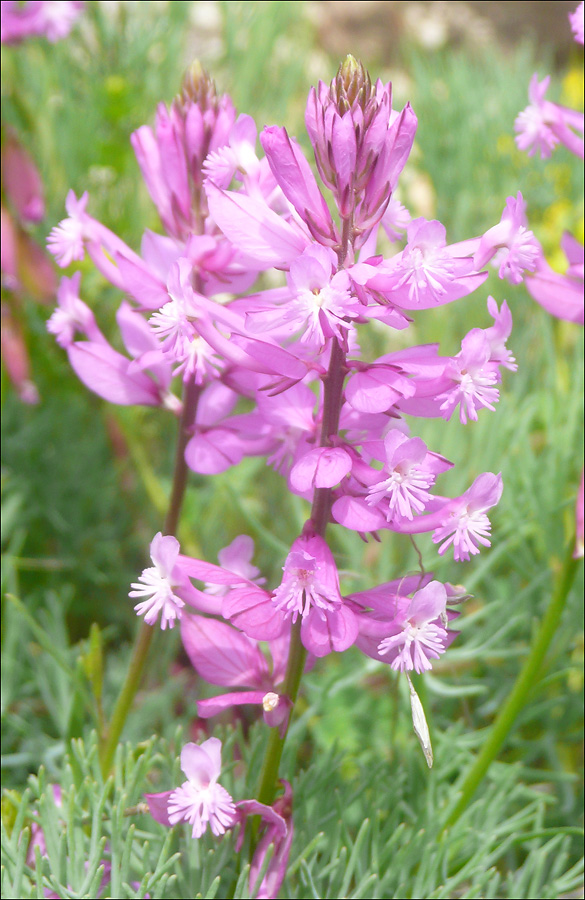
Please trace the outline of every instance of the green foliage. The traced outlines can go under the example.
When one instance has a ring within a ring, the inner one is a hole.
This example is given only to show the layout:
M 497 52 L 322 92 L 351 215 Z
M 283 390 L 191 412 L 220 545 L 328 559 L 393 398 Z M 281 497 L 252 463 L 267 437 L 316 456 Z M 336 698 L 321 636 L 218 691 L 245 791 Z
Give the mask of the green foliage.
M 282 897 L 557 898 L 582 885 L 578 825 L 582 820 L 582 573 L 578 576 L 540 676 L 503 748 L 464 814 L 443 834 L 446 816 L 520 670 L 546 609 L 571 530 L 582 451 L 583 333 L 548 316 L 520 289 L 492 277 L 478 295 L 419 316 L 413 338 L 454 353 L 469 327 L 489 325 L 484 297 L 508 298 L 515 324 L 511 342 L 520 369 L 505 375 L 498 409 L 465 428 L 457 422 L 426 422 L 422 438 L 457 465 L 442 481 L 445 493 L 464 490 L 479 471 L 502 471 L 506 490 L 493 518 L 493 548 L 462 568 L 438 556 L 428 536 L 412 541 L 388 534 L 364 547 L 355 535 L 331 528 L 330 539 L 344 573 L 345 590 L 359 590 L 418 568 L 418 557 L 443 580 L 462 581 L 473 595 L 457 623 L 462 635 L 429 676 L 415 682 L 431 726 L 436 765 L 429 774 L 411 728 L 406 686 L 356 650 L 320 662 L 306 678 L 283 758 L 283 773 L 295 786 L 295 839 Z M 182 656 L 177 635 L 159 635 L 110 780 L 101 778 L 93 729 L 100 728 L 125 677 L 132 615 L 127 586 L 146 563 L 146 547 L 163 520 L 171 478 L 175 423 L 158 411 L 109 408 L 77 383 L 44 328 L 47 311 L 25 297 L 19 310 L 42 403 L 24 408 L 3 379 L 2 548 L 3 552 L 2 713 L 3 730 L 2 891 L 5 897 L 95 897 L 105 874 L 104 897 L 249 897 L 247 874 L 234 851 L 234 838 L 192 840 L 186 828 L 162 829 L 141 808 L 143 793 L 179 784 L 178 752 L 191 739 L 202 686 Z M 130 146 L 129 132 L 153 118 L 157 102 L 172 99 L 195 46 L 222 90 L 232 90 L 239 108 L 263 123 L 294 121 L 299 137 L 315 38 L 305 3 L 227 2 L 212 7 L 219 13 L 206 41 L 198 40 L 208 3 L 89 4 L 72 38 L 53 45 L 37 40 L 2 50 L 3 112 L 38 161 L 47 190 L 48 218 L 34 233 L 40 242 L 61 216 L 67 189 L 90 190 L 91 212 L 137 249 L 143 227 L 159 228 Z M 411 100 L 419 118 L 416 156 L 405 175 L 403 201 L 416 211 L 417 185 L 432 183 L 431 199 L 451 241 L 478 234 L 498 220 L 507 195 L 523 190 L 533 228 L 549 250 L 582 217 L 582 168 L 560 148 L 547 165 L 516 152 L 512 137 L 514 116 L 526 105 L 529 76 L 549 70 L 528 46 L 504 57 L 492 48 L 471 61 L 464 51 L 421 55 L 404 47 L 402 55 L 413 90 Z M 261 460 L 250 460 L 215 478 L 192 477 L 179 536 L 186 551 L 215 561 L 218 550 L 243 531 L 256 539 L 257 561 L 272 586 L 308 509 Z M 225 739 L 223 784 L 239 799 L 253 796 L 267 734 L 246 710 L 213 730 Z M 106 333 L 112 325 L 118 294 L 84 262 L 83 289 Z M 400 339 L 374 327 L 362 344 L 377 355 L 398 348 Z M 47 857 L 29 850 L 29 835 L 40 826 L 47 837 Z M 334 59 L 317 77 L 331 78 L 339 62 Z M 54 803 L 53 784 L 62 787 L 62 806 Z

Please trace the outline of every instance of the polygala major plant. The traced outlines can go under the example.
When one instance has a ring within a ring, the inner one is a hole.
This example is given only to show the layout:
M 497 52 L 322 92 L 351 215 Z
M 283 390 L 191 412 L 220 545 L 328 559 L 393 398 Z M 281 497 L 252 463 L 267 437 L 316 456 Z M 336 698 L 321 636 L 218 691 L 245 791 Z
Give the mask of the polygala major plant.
M 57 308 L 47 323 L 83 384 L 112 404 L 157 406 L 178 419 L 179 436 L 173 485 L 167 518 L 150 545 L 151 563 L 131 586 L 130 596 L 143 620 L 125 683 L 102 740 L 102 767 L 107 772 L 144 667 L 153 630 L 180 627 L 184 648 L 201 678 L 229 692 L 199 702 L 199 715 L 207 718 L 234 704 L 257 704 L 269 731 L 256 798 L 234 800 L 220 784 L 221 744 L 216 738 L 184 746 L 180 762 L 186 780 L 172 791 L 146 796 L 153 817 L 168 826 L 186 821 L 197 839 L 209 827 L 217 837 L 240 825 L 236 846 L 250 853 L 250 889 L 258 897 L 276 897 L 285 873 L 292 840 L 292 785 L 279 782 L 279 764 L 303 672 L 317 658 L 353 647 L 404 675 L 409 683 L 414 726 L 430 767 L 433 755 L 423 709 L 408 674 L 427 672 L 457 636 L 452 626 L 465 591 L 426 572 L 397 572 L 395 580 L 344 595 L 327 530 L 345 527 L 363 538 L 385 530 L 408 535 L 430 533 L 439 553 L 463 562 L 490 545 L 489 512 L 503 493 L 500 474 L 479 473 L 468 489 L 454 499 L 436 492 L 438 478 L 454 465 L 415 434 L 417 418 L 459 418 L 463 426 L 497 404 L 502 368 L 516 369 L 506 345 L 513 324 L 507 304 L 487 297 L 488 326 L 469 330 L 455 356 L 441 355 L 438 344 L 392 348 L 395 331 L 405 332 L 421 311 L 459 300 L 480 288 L 488 276 L 483 265 L 497 253 L 501 273 L 517 281 L 536 268 L 540 248 L 523 220 L 523 197 L 509 198 L 500 224 L 484 235 L 450 245 L 441 222 L 412 217 L 393 195 L 413 144 L 418 120 L 410 105 L 393 110 L 391 84 L 373 83 L 362 65 L 348 55 L 330 85 L 321 82 L 308 93 L 306 124 L 318 176 L 298 144 L 282 127 L 266 127 L 259 136 L 250 115 L 237 115 L 229 96 L 220 96 L 203 68 L 195 62 L 171 106 L 159 105 L 154 129 L 144 125 L 132 135 L 133 148 L 166 233 L 145 232 L 139 254 L 89 214 L 89 195 L 67 197 L 67 218 L 51 232 L 48 245 L 63 268 L 89 255 L 102 274 L 126 295 L 116 317 L 127 355 L 114 350 L 81 297 L 80 273 L 61 281 Z M 306 500 L 306 521 L 284 561 L 281 584 L 268 585 L 253 564 L 253 539 L 239 534 L 219 555 L 219 565 L 184 555 L 175 536 L 189 469 L 210 477 L 238 464 L 246 456 L 263 456 L 286 480 L 288 490 Z M 372 361 L 361 357 L 360 332 L 373 320 L 387 330 L 389 352 Z M 376 252 L 380 228 L 397 248 L 388 259 Z M 280 274 L 268 290 L 254 287 L 268 269 Z

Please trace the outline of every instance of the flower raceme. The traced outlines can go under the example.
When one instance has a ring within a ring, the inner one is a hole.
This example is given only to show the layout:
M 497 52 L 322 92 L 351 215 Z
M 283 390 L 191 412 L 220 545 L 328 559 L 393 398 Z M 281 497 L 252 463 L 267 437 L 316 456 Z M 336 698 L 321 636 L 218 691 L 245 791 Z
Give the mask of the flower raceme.
M 221 552 L 218 565 L 184 556 L 174 535 L 157 534 L 150 545 L 152 563 L 131 587 L 136 611 L 148 625 L 171 629 L 178 620 L 186 652 L 201 678 L 230 692 L 199 701 L 199 715 L 207 718 L 233 705 L 252 703 L 262 708 L 265 722 L 284 738 L 307 650 L 310 661 L 354 646 L 400 672 L 426 672 L 454 640 L 448 607 L 461 594 L 427 574 L 404 578 L 346 596 L 325 534 L 330 523 L 365 535 L 385 530 L 406 534 L 431 533 L 440 555 L 452 548 L 455 560 L 466 560 L 491 543 L 488 512 L 502 496 L 502 476 L 484 472 L 457 498 L 436 493 L 440 476 L 454 465 L 415 434 L 417 419 L 458 417 L 463 426 L 496 407 L 502 370 L 516 368 L 506 344 L 512 324 L 508 305 L 488 298 L 491 326 L 469 330 L 455 356 L 441 356 L 437 344 L 407 346 L 406 331 L 424 310 L 462 300 L 485 283 L 484 264 L 497 255 L 501 273 L 516 281 L 537 270 L 540 249 L 526 227 L 522 197 L 509 201 L 501 222 L 484 235 L 450 245 L 442 223 L 411 217 L 394 193 L 414 142 L 417 120 L 410 105 L 393 111 L 391 84 L 373 83 L 362 65 L 348 56 L 329 86 L 322 82 L 309 93 L 305 116 L 319 179 L 299 145 L 283 127 L 269 126 L 259 136 L 251 116 L 239 115 L 196 63 L 187 74 L 180 96 L 169 106 L 159 105 L 154 129 L 142 125 L 131 141 L 166 234 L 146 231 L 138 254 L 90 214 L 88 195 L 67 197 L 67 219 L 51 231 L 49 246 L 64 269 L 88 254 L 104 277 L 128 296 L 116 317 L 128 356 L 113 350 L 80 295 L 79 275 L 64 280 L 49 329 L 68 353 L 73 369 L 91 390 L 113 403 L 159 406 L 178 414 L 187 431 L 185 463 L 198 474 L 216 475 L 248 456 L 262 456 L 308 504 L 305 524 L 285 558 L 280 584 L 268 589 L 252 562 L 252 539 L 242 535 Z M 187 744 L 180 759 L 187 781 L 173 791 L 148 797 L 152 813 L 164 825 L 186 821 L 197 838 L 208 828 L 220 836 L 247 814 L 265 816 L 250 874 L 258 875 L 269 846 L 275 851 L 257 897 L 274 897 L 283 878 L 292 838 L 287 788 L 280 812 L 252 801 L 234 802 L 219 784 L 219 742 L 211 738 L 202 745 Z M 374 361 L 361 357 L 360 334 L 373 319 L 387 332 L 387 352 Z M 388 258 L 376 253 L 380 228 L 394 244 L 405 236 L 403 247 Z M 413 709 L 428 761 L 432 755 L 417 694 Z M 260 275 L 275 271 L 269 288 Z
M 583 136 L 584 124 L 583 113 L 557 105 L 544 98 L 550 82 L 550 76 L 539 82 L 536 73 L 530 83 L 529 91 L 530 105 L 516 118 L 517 146 L 532 156 L 539 150 L 542 159 L 548 158 L 560 143 L 581 159 L 584 154 Z M 526 266 L 525 286 L 535 301 L 556 318 L 584 325 L 584 247 L 571 233 L 565 232 L 560 242 L 561 249 L 566 257 L 568 265 L 564 274 L 555 271 L 547 262 L 537 241 L 533 239 L 538 250 L 531 265 Z M 513 200 L 509 197 L 508 206 L 499 225 L 485 235 L 474 262 L 485 264 L 496 234 L 508 249 L 510 256 L 514 256 L 514 245 L 523 244 L 526 249 L 530 232 L 526 232 L 525 209 L 513 209 Z M 583 558 L 583 472 L 576 502 L 576 539 L 574 553 L 575 558 Z M 583 16 L 584 6 L 582 1 L 569 18 L 575 41 L 583 45 L 584 39 Z M 517 283 L 524 277 L 513 269 L 499 274 Z M 482 249 L 489 251 L 481 259 Z
M 413 614 L 403 615 L 404 596 L 394 611 L 391 605 L 403 589 L 408 594 L 412 579 L 376 587 L 357 595 L 342 596 L 334 558 L 323 538 L 308 531 L 295 540 L 286 559 L 281 584 L 271 592 L 260 587 L 257 568 L 251 565 L 251 540 L 242 535 L 220 554 L 231 570 L 182 555 L 176 538 L 157 534 L 150 548 L 155 566 L 145 570 L 129 596 L 148 597 L 134 608 L 152 626 L 159 620 L 162 630 L 180 620 L 183 644 L 196 671 L 209 683 L 226 687 L 244 687 L 254 689 L 198 702 L 200 716 L 209 717 L 230 706 L 249 703 L 262 705 L 267 724 L 279 727 L 288 715 L 287 700 L 277 692 L 286 670 L 291 625 L 300 618 L 302 642 L 313 657 L 321 657 L 333 651 L 342 652 L 358 640 L 365 607 L 377 608 L 365 600 L 387 591 L 389 598 L 384 607 L 386 624 L 409 645 Z M 497 502 L 502 481 L 483 478 L 488 483 L 474 486 L 458 501 L 449 501 L 449 514 L 434 521 L 445 521 L 443 540 L 457 543 L 456 554 L 479 552 L 475 543 L 486 543 L 489 523 L 482 508 Z M 436 602 L 433 620 L 446 615 L 447 594 L 439 582 L 434 582 Z M 440 654 L 454 638 L 444 624 Z M 271 660 L 270 668 L 258 642 L 267 642 Z M 203 590 L 194 587 L 190 579 L 203 582 Z M 459 547 L 467 540 L 467 548 Z
M 452 545 L 456 559 L 466 560 L 490 542 L 487 510 L 499 500 L 502 479 L 486 472 L 487 493 L 475 486 L 454 501 L 435 493 L 437 478 L 453 465 L 412 433 L 404 417 L 449 417 L 457 411 L 463 425 L 497 403 L 502 368 L 515 368 L 506 344 L 512 326 L 509 309 L 489 298 L 492 327 L 471 329 L 454 357 L 440 357 L 436 344 L 391 351 L 373 362 L 360 359 L 359 332 L 373 318 L 389 330 L 406 330 L 418 312 L 461 299 L 481 286 L 488 274 L 480 267 L 498 252 L 502 272 L 515 279 L 535 269 L 539 251 L 526 227 L 522 197 L 509 201 L 500 224 L 481 236 L 449 246 L 442 223 L 410 218 L 392 194 L 415 138 L 416 118 L 410 107 L 394 112 L 390 85 L 373 84 L 362 66 L 349 56 L 329 87 L 322 83 L 308 95 L 306 119 L 321 185 L 299 146 L 283 128 L 267 127 L 259 138 L 265 157 L 258 157 L 256 127 L 249 116 L 237 116 L 229 97 L 220 97 L 198 63 L 187 74 L 181 94 L 169 107 L 159 106 L 154 131 L 145 125 L 133 135 L 134 150 L 167 235 L 145 232 L 139 255 L 88 213 L 88 195 L 67 197 L 68 218 L 51 232 L 48 244 L 63 267 L 89 255 L 103 275 L 132 298 L 121 305 L 117 319 L 129 357 L 113 349 L 80 296 L 80 274 L 62 281 L 58 307 L 48 323 L 82 381 L 110 403 L 158 405 L 179 414 L 183 404 L 173 391 L 174 376 L 200 389 L 185 452 L 186 463 L 199 474 L 220 473 L 249 455 L 263 455 L 287 480 L 288 488 L 314 505 L 305 529 L 290 548 L 281 585 L 270 593 L 249 576 L 181 557 L 173 536 L 156 535 L 151 547 L 152 565 L 131 588 L 138 613 L 168 629 L 190 609 L 222 617 L 254 641 L 279 639 L 298 618 L 305 647 L 317 656 L 351 647 L 359 633 L 354 612 L 341 594 L 335 563 L 323 536 L 328 520 L 364 534 L 384 529 L 410 534 L 431 532 L 442 553 Z M 405 248 L 388 259 L 374 255 L 378 228 L 397 239 L 406 226 Z M 281 287 L 248 292 L 258 273 L 273 267 L 283 272 Z M 192 578 L 217 587 L 194 588 Z

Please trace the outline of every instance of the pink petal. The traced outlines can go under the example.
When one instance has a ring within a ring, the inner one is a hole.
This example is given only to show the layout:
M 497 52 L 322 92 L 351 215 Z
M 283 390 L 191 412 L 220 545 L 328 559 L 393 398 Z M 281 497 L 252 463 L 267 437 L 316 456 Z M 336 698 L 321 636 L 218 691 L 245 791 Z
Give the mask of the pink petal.
M 332 487 L 340 482 L 351 470 L 352 460 L 349 454 L 341 448 L 315 448 L 304 455 L 295 465 L 290 474 L 290 482 L 294 489 L 302 493 L 309 490 L 313 487 L 321 488 Z
M 170 299 L 165 284 L 150 271 L 146 265 L 141 266 L 118 252 L 114 257 L 122 277 L 125 289 L 144 309 L 158 309 Z
M 200 745 L 190 742 L 183 747 L 180 758 L 181 768 L 190 782 L 199 788 L 204 788 L 219 776 L 221 769 L 221 741 L 212 737 Z
M 208 718 L 214 716 L 235 705 L 244 705 L 248 704 L 261 705 L 267 691 L 244 691 L 240 692 L 232 692 L 216 697 L 197 701 L 197 705 L 198 715 L 202 718 Z
M 210 683 L 225 686 L 262 686 L 268 675 L 268 670 L 265 658 L 257 646 L 248 637 L 229 625 L 210 618 L 186 615 L 181 618 L 181 635 L 185 649 L 193 665 L 200 676 Z
M 185 452 L 185 459 L 189 467 L 197 473 L 207 475 L 220 473 L 239 463 L 243 457 L 245 448 L 241 438 L 226 429 L 217 428 L 207 433 L 194 436 L 187 444 Z
M 160 793 L 152 794 L 143 794 L 146 800 L 151 814 L 154 819 L 161 824 L 166 826 L 171 827 L 167 809 L 168 805 L 168 800 L 173 790 Z
M 323 611 L 313 608 L 303 621 L 301 631 L 303 645 L 318 657 L 322 657 L 333 651 L 342 652 L 354 644 L 358 634 L 358 626 L 356 616 L 347 606 L 340 605 L 337 609 Z
M 371 532 L 383 527 L 387 524 L 386 518 L 373 507 L 358 498 L 344 496 L 335 501 L 332 508 L 332 514 L 335 521 L 347 528 L 363 533 Z
M 212 217 L 227 237 L 243 254 L 244 262 L 264 268 L 285 266 L 302 253 L 310 241 L 299 230 L 286 222 L 269 208 L 267 204 L 242 194 L 220 190 L 208 180 L 206 187 L 208 202 Z
M 110 402 L 120 405 L 132 405 L 136 404 L 158 406 L 160 402 L 159 392 L 154 382 L 147 376 L 139 372 L 128 376 L 129 360 L 108 346 L 87 341 L 73 343 L 67 347 L 70 364 L 79 378 L 89 389 Z
M 224 598 L 222 612 L 223 617 L 230 620 L 250 637 L 254 639 L 271 641 L 281 636 L 287 627 L 283 616 L 274 604 L 269 593 L 258 588 L 253 590 L 249 588 L 235 588 Z
M 167 576 L 170 576 L 177 560 L 180 549 L 179 541 L 172 535 L 163 536 L 161 532 L 157 532 L 150 545 L 150 552 L 151 558 L 157 567 L 163 570 Z

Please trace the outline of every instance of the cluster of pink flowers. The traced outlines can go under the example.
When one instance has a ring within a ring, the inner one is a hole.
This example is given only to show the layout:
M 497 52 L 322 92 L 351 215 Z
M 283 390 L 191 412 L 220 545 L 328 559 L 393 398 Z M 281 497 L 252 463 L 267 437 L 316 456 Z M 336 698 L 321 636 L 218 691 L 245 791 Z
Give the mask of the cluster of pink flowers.
M 571 152 L 583 160 L 584 154 L 584 116 L 582 112 L 557 105 L 544 99 L 551 79 L 548 75 L 540 84 L 535 73 L 530 84 L 529 93 L 530 105 L 518 115 L 515 124 L 517 146 L 531 156 L 539 152 L 542 159 L 548 159 L 555 148 L 561 143 Z M 561 240 L 561 248 L 568 264 L 563 275 L 550 267 L 539 245 L 535 268 L 530 269 L 525 281 L 527 289 L 533 298 L 548 312 L 557 318 L 584 325 L 584 246 L 571 234 L 566 231 Z M 575 557 L 583 557 L 585 551 L 584 538 L 584 481 L 582 473 L 576 507 L 576 536 Z M 575 11 L 568 15 L 575 41 L 584 44 L 584 4 L 582 0 Z M 527 225 L 524 207 L 521 213 L 523 225 Z M 503 276 L 514 280 L 509 274 Z
M 286 480 L 287 488 L 311 504 L 304 528 L 289 548 L 281 583 L 269 589 L 252 562 L 253 540 L 242 535 L 220 553 L 220 566 L 182 555 L 176 537 L 157 533 L 151 544 L 152 564 L 131 587 L 136 613 L 165 630 L 179 621 L 185 648 L 197 672 L 212 685 L 240 689 L 199 703 L 200 716 L 208 717 L 233 704 L 259 704 L 267 724 L 285 734 L 292 702 L 283 689 L 292 629 L 297 627 L 309 661 L 355 646 L 400 673 L 424 672 L 447 650 L 456 633 L 449 627 L 464 591 L 434 579 L 432 573 L 411 575 L 349 595 L 342 594 L 337 566 L 324 534 L 330 522 L 365 535 L 385 530 L 403 534 L 431 533 L 440 555 L 452 548 L 455 560 L 464 561 L 491 544 L 488 513 L 503 493 L 501 475 L 483 472 L 461 495 L 451 499 L 434 491 L 438 477 L 454 465 L 415 436 L 405 418 L 449 418 L 456 413 L 463 425 L 498 402 L 502 368 L 516 369 L 506 343 L 513 324 L 508 306 L 487 298 L 491 325 L 469 331 L 455 356 L 442 356 L 436 344 L 395 349 L 370 362 L 360 357 L 359 330 L 373 320 L 387 327 L 390 347 L 394 330 L 405 331 L 420 311 L 459 300 L 479 288 L 488 276 L 483 265 L 497 254 L 501 275 L 517 281 L 537 267 L 540 248 L 525 223 L 523 197 L 509 198 L 501 222 L 484 235 L 451 245 L 440 222 L 411 217 L 393 195 L 414 140 L 418 120 L 410 106 L 394 111 L 390 84 L 372 83 L 362 66 L 349 56 L 330 85 L 321 83 L 310 91 L 305 116 L 320 182 L 298 144 L 283 127 L 266 127 L 258 138 L 254 120 L 237 114 L 228 96 L 219 97 L 207 75 L 195 64 L 172 106 L 159 105 L 154 130 L 144 125 L 131 137 L 137 158 L 166 233 L 145 232 L 138 254 L 88 213 L 89 196 L 67 196 L 67 218 L 51 231 L 49 246 L 62 268 L 89 255 L 104 277 L 127 295 L 116 316 L 127 355 L 112 348 L 80 294 L 80 274 L 62 280 L 57 307 L 48 324 L 80 380 L 110 403 L 160 406 L 180 417 L 186 403 L 172 389 L 178 382 L 196 398 L 184 458 L 193 471 L 211 476 L 239 463 L 246 456 L 263 456 Z M 257 852 L 275 844 L 269 881 L 256 896 L 275 896 L 283 876 L 292 838 L 290 787 L 268 812 L 251 801 L 234 802 L 218 784 L 220 743 L 212 738 L 199 747 L 188 743 L 180 759 L 187 780 L 179 789 L 148 797 L 153 816 L 168 825 L 188 821 L 196 838 L 209 826 L 219 836 L 248 814 L 264 816 L 264 833 Z M 405 246 L 387 259 L 375 252 L 380 227 L 395 243 L 405 235 Z M 253 289 L 261 272 L 282 272 L 279 286 Z
M 29 226 L 39 224 L 45 216 L 44 192 L 41 178 L 34 162 L 12 127 L 7 126 L 2 122 L 2 137 L 1 276 L 3 293 L 1 346 L 3 359 L 7 374 L 23 402 L 33 404 L 39 401 L 38 390 L 31 376 L 31 365 L 21 322 L 20 308 L 22 297 L 26 295 L 40 302 L 53 302 L 56 290 L 56 281 L 53 268 L 42 250 L 29 234 Z M 2 44 L 18 44 L 27 38 L 41 35 L 54 42 L 66 36 L 84 7 L 83 3 L 54 0 L 20 3 L 13 0 L 1 0 L 0 9 Z
M 12 0 L 2 0 L 0 7 L 1 23 L 1 39 L 2 43 L 14 44 L 31 37 L 43 36 L 53 43 L 67 36 L 84 8 L 84 3 L 77 0 L 29 0 L 23 3 Z

